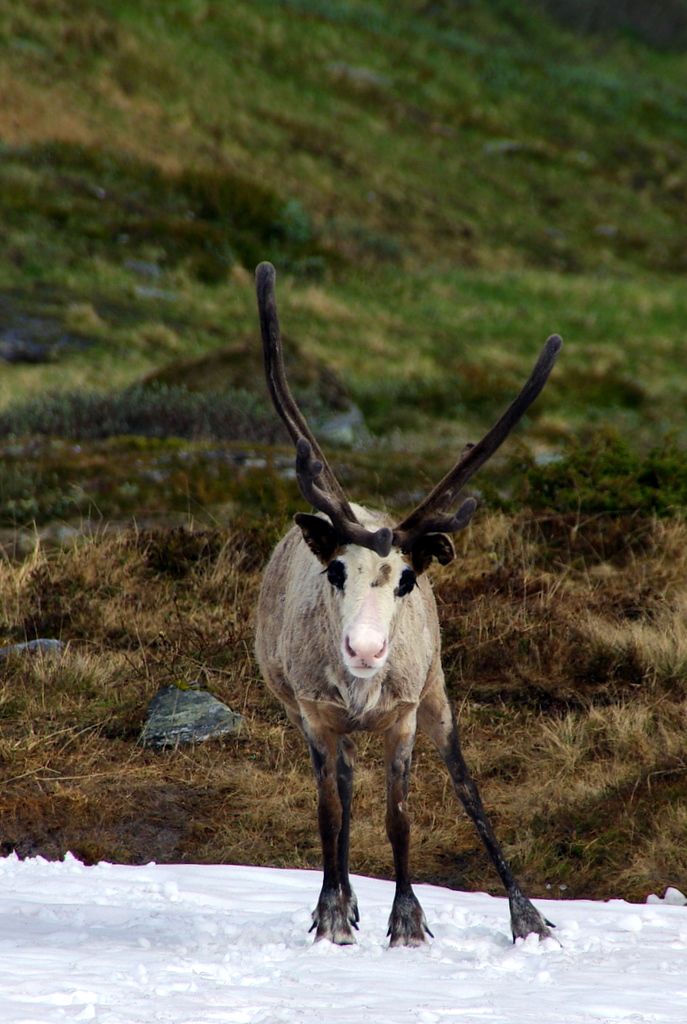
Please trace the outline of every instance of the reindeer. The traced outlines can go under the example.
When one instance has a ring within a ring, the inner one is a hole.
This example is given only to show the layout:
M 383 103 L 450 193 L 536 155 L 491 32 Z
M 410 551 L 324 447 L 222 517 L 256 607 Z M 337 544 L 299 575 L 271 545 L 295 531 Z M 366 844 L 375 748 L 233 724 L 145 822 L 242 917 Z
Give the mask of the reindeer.
M 433 559 L 446 566 L 455 556 L 451 535 L 466 527 L 477 505 L 470 496 L 454 511 L 460 490 L 505 440 L 545 385 L 562 343 L 557 335 L 550 336 L 520 394 L 478 444 L 467 446 L 454 466 L 409 515 L 396 525 L 385 515 L 349 502 L 291 394 L 285 374 L 275 295 L 275 269 L 263 262 L 256 269 L 257 295 L 267 381 L 272 400 L 296 447 L 296 476 L 302 495 L 317 513 L 297 513 L 294 525 L 279 542 L 265 570 L 257 608 L 256 655 L 267 686 L 280 701 L 309 748 L 318 792 L 318 818 L 323 860 L 323 884 L 312 918 L 317 939 L 344 945 L 354 943 L 360 914 L 349 876 L 349 839 L 355 747 L 351 734 L 364 731 L 383 735 L 386 767 L 386 827 L 393 853 L 396 887 L 388 927 L 391 946 L 418 946 L 432 935 L 408 874 L 410 825 L 407 802 L 412 752 L 418 728 L 432 740 L 445 764 L 457 796 L 475 826 L 508 894 L 513 940 L 534 933 L 546 939 L 552 926 L 523 894 L 498 843 L 461 751 L 455 716 L 447 696 L 440 657 L 440 631 L 435 600 L 426 572 Z

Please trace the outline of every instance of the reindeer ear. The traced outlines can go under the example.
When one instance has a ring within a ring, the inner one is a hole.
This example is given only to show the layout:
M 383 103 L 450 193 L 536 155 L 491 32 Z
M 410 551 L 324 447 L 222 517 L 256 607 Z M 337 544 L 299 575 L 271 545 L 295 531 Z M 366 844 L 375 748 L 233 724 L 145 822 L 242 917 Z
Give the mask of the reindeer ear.
M 442 566 L 449 563 L 455 558 L 455 550 L 452 540 L 448 535 L 440 533 L 429 533 L 421 536 L 413 545 L 410 551 L 413 568 L 417 574 L 425 572 L 434 557 Z
M 325 566 L 329 564 L 341 545 L 339 535 L 330 522 L 318 516 L 304 513 L 297 513 L 294 518 L 295 522 L 301 530 L 304 540 L 314 554 Z

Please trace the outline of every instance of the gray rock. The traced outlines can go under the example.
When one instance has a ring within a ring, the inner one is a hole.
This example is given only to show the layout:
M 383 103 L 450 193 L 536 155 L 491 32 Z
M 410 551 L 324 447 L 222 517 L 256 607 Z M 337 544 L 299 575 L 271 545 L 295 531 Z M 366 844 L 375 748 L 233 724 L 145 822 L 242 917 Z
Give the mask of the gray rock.
M 34 302 L 24 306 L 16 296 L 7 292 L 0 292 L 0 360 L 9 363 L 19 363 L 38 364 L 54 361 L 67 349 L 85 349 L 92 343 L 91 339 L 67 332 L 63 319 L 55 316 L 40 315 L 33 310 Z
M 54 357 L 54 348 L 44 343 L 21 337 L 13 333 L 8 332 L 0 341 L 0 359 L 9 363 L 20 363 L 39 364 L 51 361 Z
M 560 452 L 550 451 L 536 452 L 534 456 L 534 461 L 536 465 L 545 466 L 563 461 L 563 454 Z
M 233 712 L 223 703 L 206 691 L 195 689 L 183 689 L 175 685 L 169 685 L 158 692 L 149 705 L 147 717 L 140 738 L 141 745 L 158 749 L 189 743 L 200 743 L 209 739 L 238 732 L 243 722 L 242 716 Z
M 162 274 L 162 268 L 155 262 L 138 259 L 127 259 L 123 262 L 125 268 L 141 276 L 154 279 L 160 278 Z
M 325 441 L 358 447 L 362 446 L 371 439 L 361 411 L 356 405 L 352 404 L 346 410 L 324 419 L 314 417 L 315 430 L 317 435 Z
M 337 79 L 347 81 L 359 87 L 371 87 L 383 90 L 389 89 L 394 82 L 386 75 L 368 67 L 351 65 L 345 62 L 337 62 L 328 63 L 327 69 L 330 74 Z
M 3 660 L 13 655 L 36 654 L 53 657 L 60 656 L 64 651 L 66 645 L 60 640 L 49 638 L 38 638 L 30 641 L 2 647 L 0 647 L 0 660 Z
M 524 147 L 522 143 L 516 140 L 510 139 L 499 139 L 486 142 L 483 146 L 483 150 L 486 155 L 507 155 L 521 152 Z
M 618 234 L 618 228 L 616 225 L 609 223 L 602 223 L 595 226 L 593 233 L 598 236 L 602 237 L 615 238 Z
M 156 287 L 139 285 L 134 288 L 136 297 L 148 299 L 155 299 L 172 302 L 177 301 L 177 294 L 169 290 Z

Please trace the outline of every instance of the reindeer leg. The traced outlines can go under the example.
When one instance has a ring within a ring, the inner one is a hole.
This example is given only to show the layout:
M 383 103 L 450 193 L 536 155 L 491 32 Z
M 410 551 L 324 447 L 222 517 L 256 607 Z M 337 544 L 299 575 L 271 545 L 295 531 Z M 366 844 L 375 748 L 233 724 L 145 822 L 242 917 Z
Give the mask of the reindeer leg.
M 412 889 L 409 872 L 410 821 L 407 809 L 409 777 L 415 733 L 415 711 L 411 716 L 405 716 L 385 733 L 385 748 L 387 791 L 386 827 L 393 853 L 395 870 L 396 890 L 388 927 L 390 946 L 417 946 L 425 941 L 425 933 L 431 935 L 421 906 Z
M 472 821 L 504 885 L 509 899 L 513 940 L 535 932 L 540 938 L 552 937 L 550 928 L 555 926 L 543 917 L 521 890 L 495 836 L 476 785 L 470 774 L 462 754 L 456 720 L 443 691 L 440 699 L 432 695 L 424 700 L 418 711 L 418 725 L 434 742 L 449 772 L 456 794 Z
M 349 880 L 349 847 L 354 764 L 355 758 L 355 745 L 349 737 L 345 736 L 339 740 L 337 762 L 337 786 L 342 808 L 342 821 L 338 841 L 337 856 L 340 888 L 349 906 L 349 922 L 357 930 L 359 918 L 358 902 Z
M 316 908 L 313 912 L 313 924 L 311 930 L 316 929 L 316 940 L 327 939 L 339 945 L 351 944 L 355 942 L 351 926 L 357 919 L 357 906 L 351 892 L 347 869 L 342 873 L 341 867 L 340 850 L 347 856 L 348 839 L 346 826 L 343 847 L 340 843 L 344 821 L 350 814 L 350 799 L 346 813 L 341 799 L 338 767 L 339 757 L 337 737 L 332 732 L 324 732 L 316 735 L 306 726 L 306 734 L 318 790 L 318 818 L 323 858 L 323 884 Z M 346 789 L 346 774 L 344 770 L 344 793 Z

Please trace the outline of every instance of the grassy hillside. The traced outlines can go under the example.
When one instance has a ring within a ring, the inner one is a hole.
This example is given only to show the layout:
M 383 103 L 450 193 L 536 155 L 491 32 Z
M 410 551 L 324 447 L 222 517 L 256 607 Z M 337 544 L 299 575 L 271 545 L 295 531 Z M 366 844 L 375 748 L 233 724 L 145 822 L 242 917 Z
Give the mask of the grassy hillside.
M 656 51 L 632 36 L 582 37 L 542 14 L 535 4 L 297 2 L 128 4 L 30 1 L 0 4 L 3 90 L 0 208 L 5 242 L 0 265 L 5 321 L 23 326 L 28 315 L 43 316 L 62 336 L 58 367 L 9 366 L 0 381 L 1 402 L 49 388 L 124 386 L 159 366 L 256 337 L 251 271 L 261 257 L 278 265 L 284 324 L 307 352 L 324 359 L 343 375 L 377 432 L 436 421 L 457 435 L 482 423 L 514 385 L 546 335 L 556 330 L 568 341 L 564 363 L 537 416 L 541 440 L 555 440 L 603 419 L 641 436 L 676 425 L 672 407 L 686 396 L 683 347 L 687 130 L 684 113 L 684 54 Z
M 461 560 L 436 575 L 449 686 L 463 718 L 467 749 L 508 850 L 533 892 L 640 898 L 668 883 L 684 887 L 686 657 L 685 528 L 687 184 L 687 4 L 674 0 L 652 14 L 640 3 L 478 0 L 292 0 L 128 2 L 124 0 L 0 0 L 0 544 L 0 643 L 51 634 L 71 643 L 62 662 L 8 660 L 0 665 L 1 850 L 135 861 L 150 858 L 317 865 L 314 800 L 306 757 L 256 677 L 250 623 L 261 564 L 300 500 L 264 397 L 252 273 L 261 258 L 276 263 L 282 325 L 295 388 L 316 423 L 353 401 L 365 416 L 364 446 L 330 446 L 346 487 L 357 498 L 406 508 L 464 444 L 492 421 L 519 386 L 548 333 L 560 332 L 566 343 L 553 377 L 501 460 L 478 480 L 485 506 L 462 542 Z M 248 717 L 243 738 L 158 757 L 136 746 L 145 705 L 160 684 L 199 678 Z M 494 881 L 466 823 L 455 817 L 442 775 L 420 746 L 414 778 L 417 877 L 494 889 Z M 365 740 L 357 791 L 356 869 L 387 874 L 391 861 L 382 829 L 380 766 L 374 742 Z M 275 769 L 287 780 L 275 800 L 268 796 Z

